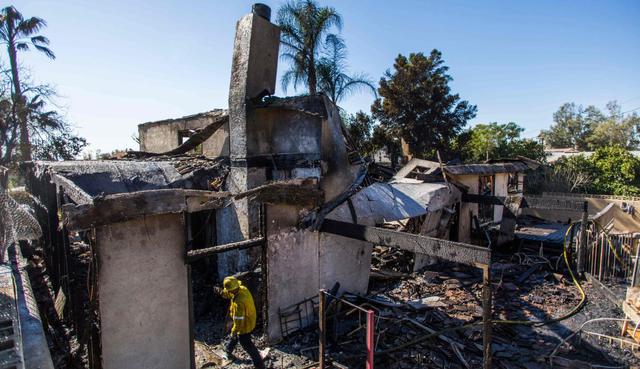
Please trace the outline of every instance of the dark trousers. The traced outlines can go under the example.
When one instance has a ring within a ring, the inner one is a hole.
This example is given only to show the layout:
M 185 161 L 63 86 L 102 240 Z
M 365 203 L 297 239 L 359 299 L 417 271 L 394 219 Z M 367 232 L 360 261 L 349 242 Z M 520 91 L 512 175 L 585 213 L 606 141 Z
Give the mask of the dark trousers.
M 231 354 L 239 342 L 242 347 L 249 355 L 256 369 L 264 369 L 265 366 L 258 350 L 254 344 L 251 339 L 251 335 L 249 332 L 248 334 L 234 335 L 232 337 L 227 343 L 226 348 L 227 353 Z

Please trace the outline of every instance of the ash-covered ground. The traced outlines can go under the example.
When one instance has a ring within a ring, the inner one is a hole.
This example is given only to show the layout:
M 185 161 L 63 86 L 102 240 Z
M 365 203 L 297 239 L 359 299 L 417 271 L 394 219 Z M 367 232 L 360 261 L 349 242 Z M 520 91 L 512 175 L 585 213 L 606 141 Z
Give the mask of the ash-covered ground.
M 375 358 L 377 368 L 477 368 L 482 366 L 482 308 L 481 301 L 482 277 L 481 270 L 447 263 L 438 263 L 418 273 L 409 273 L 410 254 L 377 247 L 374 257 L 374 268 L 368 296 L 342 295 L 345 300 L 376 312 L 376 352 L 383 352 Z M 498 368 L 522 368 L 527 369 L 550 368 L 550 357 L 553 357 L 553 368 L 628 367 L 640 365 L 638 350 L 611 340 L 582 332 L 559 346 L 563 340 L 581 328 L 584 322 L 597 318 L 622 318 L 622 311 L 586 281 L 580 281 L 588 297 L 584 307 L 571 317 L 555 323 L 531 325 L 501 322 L 507 320 L 548 321 L 571 312 L 580 303 L 581 295 L 558 257 L 544 258 L 532 255 L 519 254 L 514 256 L 495 257 L 492 268 L 494 320 L 493 333 L 493 367 Z M 213 282 L 199 286 L 194 283 L 196 318 L 196 368 L 219 367 L 216 355 L 225 336 L 225 321 L 227 302 L 212 293 Z M 362 314 L 345 304 L 332 303 L 329 310 L 327 343 L 329 356 L 339 367 L 359 368 L 364 365 L 365 344 Z M 287 338 L 280 344 L 267 347 L 259 329 L 255 335 L 257 344 L 266 356 L 265 362 L 269 368 L 296 368 L 313 367 L 317 361 L 318 343 L 317 326 L 312 326 Z M 619 337 L 621 325 L 616 321 L 597 321 L 583 326 L 584 331 Z M 248 357 L 239 346 L 234 353 L 239 359 L 226 368 L 252 368 Z

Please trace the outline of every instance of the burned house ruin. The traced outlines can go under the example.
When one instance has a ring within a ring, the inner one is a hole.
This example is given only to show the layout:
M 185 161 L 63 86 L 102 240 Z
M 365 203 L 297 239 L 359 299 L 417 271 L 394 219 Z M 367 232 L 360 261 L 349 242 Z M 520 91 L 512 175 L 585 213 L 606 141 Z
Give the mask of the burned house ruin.
M 560 201 L 524 196 L 525 174 L 539 165 L 525 157 L 478 164 L 450 165 L 414 158 L 384 181 L 370 175 L 373 165 L 361 158 L 348 141 L 338 107 L 322 94 L 291 97 L 274 97 L 281 30 L 270 21 L 268 7 L 256 3 L 252 12 L 238 20 L 234 45 L 228 108 L 138 125 L 140 150 L 112 160 L 23 163 L 27 190 L 43 205 L 35 210 L 43 230 L 41 244 L 56 313 L 72 327 L 77 345 L 86 350 L 87 364 L 91 369 L 162 368 L 195 368 L 193 265 L 204 260 L 214 283 L 229 275 L 252 276 L 250 286 L 261 310 L 260 318 L 267 343 L 275 344 L 306 327 L 319 326 L 318 367 L 330 363 L 323 339 L 327 330 L 325 298 L 349 306 L 357 298 L 394 309 L 399 304 L 365 297 L 370 291 L 371 270 L 383 247 L 410 254 L 410 271 L 394 274 L 375 272 L 384 279 L 403 278 L 428 266 L 451 264 L 463 266 L 474 288 L 474 298 L 464 305 L 474 312 L 469 321 L 458 321 L 480 329 L 479 342 L 472 345 L 479 359 L 471 362 L 460 353 L 461 344 L 411 317 L 402 318 L 446 342 L 464 367 L 492 368 L 492 332 L 497 321 L 493 319 L 492 258 L 495 248 L 531 234 L 519 227 L 520 217 L 550 210 L 571 212 L 574 221 L 588 215 L 581 200 Z M 384 355 L 426 340 L 424 336 L 378 352 Z M 412 305 L 416 312 L 432 307 L 433 299 Z M 358 361 L 373 364 L 373 340 L 367 347 L 371 356 Z M 570 239 L 585 238 L 586 227 L 580 228 Z M 390 319 L 380 310 L 370 319 Z M 631 237 L 631 248 L 637 251 L 637 238 Z

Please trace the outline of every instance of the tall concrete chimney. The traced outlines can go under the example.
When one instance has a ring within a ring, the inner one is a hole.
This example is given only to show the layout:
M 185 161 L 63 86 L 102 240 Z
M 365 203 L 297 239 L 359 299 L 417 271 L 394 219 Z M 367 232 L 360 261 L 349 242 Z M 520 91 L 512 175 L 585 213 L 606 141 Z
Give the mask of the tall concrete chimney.
M 228 190 L 234 193 L 245 191 L 262 184 L 266 181 L 265 168 L 249 168 L 247 161 L 251 149 L 248 145 L 247 135 L 251 132 L 247 129 L 251 121 L 251 101 L 275 93 L 276 77 L 280 37 L 280 29 L 269 21 L 271 11 L 269 7 L 263 4 L 253 4 L 252 13 L 243 16 L 237 23 L 233 54 L 229 99 L 229 120 L 231 169 L 227 180 Z M 259 206 L 250 204 L 249 199 L 243 199 L 224 209 L 218 210 L 217 235 L 219 244 L 233 242 L 254 237 L 259 233 Z M 251 262 L 247 251 L 233 251 L 219 256 L 218 270 L 221 277 L 242 270 Z

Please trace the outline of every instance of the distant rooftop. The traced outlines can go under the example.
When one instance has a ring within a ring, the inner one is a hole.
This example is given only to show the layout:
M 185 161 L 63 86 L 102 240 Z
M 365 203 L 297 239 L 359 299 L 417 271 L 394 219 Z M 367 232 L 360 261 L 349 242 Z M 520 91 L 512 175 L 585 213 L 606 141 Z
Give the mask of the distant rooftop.
M 550 149 L 545 149 L 545 151 L 547 162 L 552 163 L 558 160 L 563 157 L 567 157 L 579 155 L 583 155 L 587 157 L 591 156 L 595 151 L 579 151 L 574 148 L 548 148 Z M 636 157 L 640 158 L 640 150 L 629 150 L 630 153 Z

